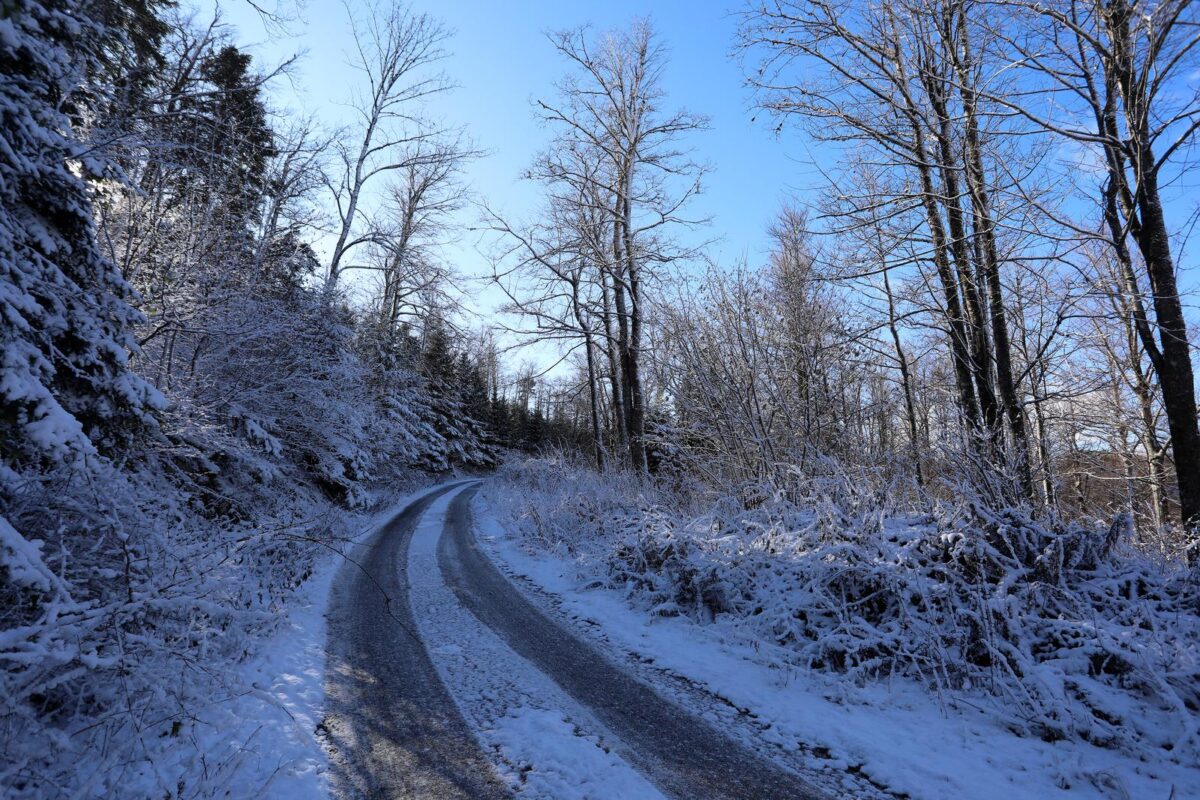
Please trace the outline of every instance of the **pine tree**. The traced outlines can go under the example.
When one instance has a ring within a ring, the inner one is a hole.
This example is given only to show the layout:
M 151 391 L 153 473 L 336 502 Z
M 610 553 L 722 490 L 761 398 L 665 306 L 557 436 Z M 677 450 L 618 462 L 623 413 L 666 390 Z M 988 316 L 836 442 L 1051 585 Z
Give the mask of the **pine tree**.
M 208 179 L 205 195 L 210 202 L 221 202 L 231 226 L 242 228 L 242 233 L 263 196 L 267 162 L 274 152 L 273 138 L 255 75 L 250 70 L 251 56 L 228 44 L 208 57 L 201 71 L 202 76 L 212 87 L 213 92 L 194 98 L 195 107 L 186 116 L 195 134 L 195 139 L 183 143 L 185 152 L 199 161 L 204 160 Z M 199 127 L 194 123 L 197 117 L 204 121 Z
M 125 368 L 129 352 L 136 346 L 129 333 L 140 317 L 129 304 L 130 288 L 114 265 L 104 259 L 97 248 L 87 185 L 81 175 L 101 173 L 107 165 L 86 153 L 73 121 L 86 116 L 86 109 L 72 102 L 89 75 L 99 70 L 106 31 L 83 13 L 85 5 L 77 0 L 58 0 L 51 4 L 27 0 L 5 3 L 5 35 L 0 38 L 0 202 L 0 315 L 0 448 L 9 467 L 31 466 L 40 462 L 77 462 L 83 455 L 112 448 L 134 420 L 147 419 L 146 411 L 162 403 L 159 395 Z
M 427 386 L 429 423 L 445 442 L 445 468 L 454 464 L 476 467 L 492 466 L 496 460 L 495 442 L 487 430 L 484 417 L 479 410 L 486 401 L 486 388 L 477 370 L 473 369 L 465 355 L 457 356 L 445 323 L 432 316 L 426 323 L 425 339 L 421 371 Z M 471 379 L 472 373 L 478 380 L 477 386 Z

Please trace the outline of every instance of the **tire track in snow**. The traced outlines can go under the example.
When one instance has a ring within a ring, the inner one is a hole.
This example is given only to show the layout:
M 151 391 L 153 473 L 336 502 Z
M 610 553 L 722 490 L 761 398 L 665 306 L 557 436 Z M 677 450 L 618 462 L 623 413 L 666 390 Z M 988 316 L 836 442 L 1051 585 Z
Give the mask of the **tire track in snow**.
M 354 550 L 354 557 L 342 565 L 335 580 L 328 612 L 326 671 L 326 716 L 322 725 L 330 752 L 331 790 L 336 798 L 446 798 L 503 798 L 508 794 L 440 680 L 415 632 L 405 577 L 409 539 L 422 512 L 439 496 L 464 484 L 460 483 L 437 487 L 410 504 Z
M 819 800 L 825 796 L 795 774 L 754 753 L 662 697 L 536 609 L 478 548 L 471 532 L 470 500 L 479 486 L 475 484 L 438 505 L 448 505 L 445 526 L 437 546 L 437 560 L 445 579 L 458 601 L 524 659 L 591 713 L 601 727 L 621 738 L 623 756 L 669 796 L 688 800 L 752 798 L 764 800 Z M 630 796 L 608 786 L 606 792 L 595 796 L 608 798 Z
M 437 559 L 452 495 L 433 502 L 417 525 L 408 548 L 407 580 L 413 617 L 439 676 L 483 746 L 495 758 L 500 774 L 520 797 L 571 800 L 621 798 L 629 800 L 661 800 L 662 794 L 618 755 L 629 749 L 606 729 L 591 712 L 567 695 L 554 681 L 515 652 L 497 634 L 463 606 L 445 580 Z M 469 497 L 475 491 L 473 487 L 456 495 Z

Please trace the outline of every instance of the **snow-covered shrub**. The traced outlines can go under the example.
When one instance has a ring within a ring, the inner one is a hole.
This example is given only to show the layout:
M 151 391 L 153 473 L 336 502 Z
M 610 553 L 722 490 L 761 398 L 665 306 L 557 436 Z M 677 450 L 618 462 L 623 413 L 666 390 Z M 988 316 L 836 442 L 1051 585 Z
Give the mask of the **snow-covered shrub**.
M 717 497 L 704 508 L 679 508 L 666 493 L 622 478 L 611 479 L 555 460 L 506 465 L 489 493 L 531 545 L 571 556 L 591 578 L 622 589 L 650 614 L 735 619 L 738 629 L 798 666 L 842 673 L 858 681 L 903 676 L 925 681 L 947 699 L 991 694 L 1016 732 L 1048 738 L 1071 738 L 1127 749 L 1162 748 L 1183 759 L 1200 751 L 1200 574 L 1183 566 L 1165 567 L 1133 551 L 1125 542 L 1130 522 L 1124 514 L 1100 529 L 1055 519 L 1035 519 L 1017 509 L 995 509 L 970 499 L 934 506 L 924 515 L 902 514 L 873 502 L 857 480 L 836 488 L 826 481 L 804 501 L 763 492 L 758 497 Z
M 68 109 L 90 70 L 95 69 L 107 36 L 103 28 L 90 21 L 77 0 L 50 3 L 16 0 L 5 4 L 0 21 L 0 229 L 0 445 L 5 463 L 55 463 L 80 461 L 149 420 L 147 412 L 161 406 L 161 397 L 145 382 L 125 369 L 133 324 L 140 318 L 129 302 L 131 290 L 119 270 L 97 247 L 88 189 L 81 175 L 103 173 L 108 166 L 101 157 L 87 156 L 89 145 L 73 136 Z
M 344 536 L 344 523 L 312 498 L 277 485 L 253 499 L 244 489 L 238 496 L 243 503 L 257 503 L 253 522 L 213 518 L 154 463 L 120 472 L 110 467 L 6 482 L 5 520 L 0 525 L 0 645 L 0 783 L 8 797 L 199 796 L 223 758 L 234 758 L 239 742 L 228 740 L 218 753 L 196 747 L 190 738 L 204 733 L 198 720 L 213 703 L 248 690 L 238 682 L 237 664 L 252 655 L 275 626 L 291 590 L 306 578 L 323 549 L 319 544 Z

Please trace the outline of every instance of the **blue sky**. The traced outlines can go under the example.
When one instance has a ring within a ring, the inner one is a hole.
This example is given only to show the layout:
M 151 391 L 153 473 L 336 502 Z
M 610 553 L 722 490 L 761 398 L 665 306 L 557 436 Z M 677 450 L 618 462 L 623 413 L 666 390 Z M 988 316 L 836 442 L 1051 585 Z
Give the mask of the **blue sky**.
M 531 214 L 537 203 L 537 189 L 519 178 L 551 134 L 536 118 L 530 101 L 553 96 L 553 84 L 568 67 L 547 40 L 545 32 L 589 23 L 600 30 L 626 25 L 634 16 L 650 17 L 670 55 L 664 78 L 669 107 L 682 107 L 710 118 L 710 128 L 690 140 L 698 159 L 713 166 L 694 209 L 714 222 L 707 236 L 718 240 L 712 254 L 726 262 L 745 255 L 752 263 L 762 260 L 767 248 L 766 228 L 785 198 L 815 181 L 804 164 L 800 137 L 794 132 L 778 137 L 764 114 L 754 123 L 750 96 L 743 87 L 742 68 L 730 54 L 737 26 L 737 3 L 617 0 L 605 3 L 520 1 L 508 2 L 415 0 L 411 6 L 441 18 L 454 32 L 444 69 L 459 88 L 431 103 L 430 112 L 447 123 L 465 125 L 472 140 L 488 154 L 471 165 L 467 176 L 475 192 L 493 207 L 517 218 Z M 294 82 L 279 81 L 272 95 L 274 102 L 300 112 L 312 112 L 333 127 L 342 121 L 342 103 L 357 75 L 346 63 L 351 41 L 346 9 L 340 0 L 308 0 L 285 35 L 270 35 L 245 0 L 228 0 L 220 5 L 224 20 L 238 29 L 238 42 L 268 66 L 301 52 Z M 467 237 L 448 254 L 464 274 L 491 274 L 485 259 L 477 250 L 475 238 Z M 212 2 L 198 3 L 202 16 L 212 12 Z M 495 298 L 485 295 L 479 303 L 484 311 Z M 465 222 L 473 222 L 478 214 L 467 211 Z

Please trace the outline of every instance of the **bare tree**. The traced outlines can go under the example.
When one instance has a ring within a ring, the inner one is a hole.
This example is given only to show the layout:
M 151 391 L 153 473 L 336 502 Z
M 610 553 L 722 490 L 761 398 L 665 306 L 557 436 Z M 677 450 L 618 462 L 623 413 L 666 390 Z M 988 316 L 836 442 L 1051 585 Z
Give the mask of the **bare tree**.
M 415 157 L 391 174 L 382 206 L 368 225 L 375 257 L 373 265 L 365 268 L 378 272 L 380 277 L 379 309 L 380 321 L 390 329 L 396 329 L 404 319 L 428 313 L 433 307 L 446 305 L 445 289 L 451 284 L 451 270 L 443 261 L 442 248 L 455 240 L 458 235 L 453 216 L 468 203 L 468 191 L 462 179 L 462 171 L 466 162 L 478 154 L 460 139 L 428 139 L 413 149 Z
M 553 44 L 574 70 L 560 85 L 560 99 L 553 103 L 538 101 L 545 119 L 559 130 L 556 148 L 580 154 L 601 168 L 585 180 L 590 188 L 586 201 L 605 211 L 610 239 L 602 265 L 613 317 L 620 378 L 619 398 L 632 470 L 647 473 L 645 406 L 642 367 L 646 319 L 645 280 L 653 270 L 687 257 L 691 251 L 670 238 L 671 228 L 697 224 L 683 214 L 686 204 L 698 193 L 703 169 L 680 148 L 679 139 L 706 126 L 705 119 L 685 111 L 664 112 L 662 78 L 667 58 L 647 20 L 637 20 L 627 29 L 603 34 L 593 40 L 586 28 L 561 32 L 552 37 Z
M 850 194 L 864 210 L 877 207 L 882 220 L 916 207 L 923 212 L 926 249 L 918 258 L 934 266 L 962 420 L 969 438 L 982 429 L 980 388 L 986 413 L 989 383 L 982 378 L 978 305 L 972 274 L 964 268 L 965 248 L 958 194 L 952 182 L 943 191 L 936 170 L 939 156 L 930 152 L 930 144 L 953 147 L 936 119 L 937 98 L 925 98 L 925 92 L 947 92 L 946 80 L 921 69 L 910 35 L 906 40 L 892 6 L 872 8 L 862 16 L 842 17 L 840 4 L 818 3 L 783 3 L 751 12 L 744 21 L 741 47 L 762 60 L 752 79 L 765 107 L 784 118 L 795 117 L 813 122 L 814 134 L 831 142 L 857 144 L 882 162 L 908 172 L 908 180 L 897 185 L 891 195 Z M 815 67 L 804 75 L 802 85 L 793 69 L 798 63 Z M 956 179 L 943 158 L 944 178 Z M 825 76 L 814 85 L 814 75 Z
M 1003 278 L 1006 270 L 1024 269 L 1021 248 L 1037 250 L 1042 264 L 1053 264 L 1058 248 L 1053 234 L 1031 239 L 1043 221 L 1027 210 L 1036 187 L 1023 182 L 1041 157 L 1009 113 L 998 113 L 979 86 L 992 71 L 992 50 L 974 43 L 983 27 L 967 17 L 972 5 L 955 0 L 909 0 L 881 5 L 862 4 L 849 13 L 842 3 L 782 2 L 750 10 L 743 21 L 741 48 L 759 62 L 750 79 L 763 106 L 784 119 L 804 120 L 819 139 L 843 150 L 847 163 L 868 165 L 867 173 L 889 175 L 876 189 L 863 185 L 850 166 L 829 177 L 840 202 L 823 221 L 829 234 L 862 237 L 859 230 L 893 226 L 906 239 L 904 261 L 890 256 L 878 267 L 888 279 L 902 266 L 915 273 L 929 290 L 927 311 L 935 314 L 949 350 L 962 426 L 972 451 L 995 472 L 1012 473 L 1010 500 L 1033 496 L 1022 382 L 1029 372 L 1015 361 L 1010 331 L 1011 300 Z
M 542 157 L 529 175 L 545 182 L 551 194 L 540 223 L 518 230 L 496 213 L 489 212 L 491 225 L 502 237 L 502 245 L 493 265 L 493 280 L 510 298 L 506 310 L 528 323 L 512 331 L 541 340 L 553 339 L 568 342 L 568 353 L 582 346 L 584 353 L 594 455 L 598 468 L 603 468 L 607 461 L 601 420 L 600 371 L 597 361 L 598 341 L 607 335 L 602 316 L 603 303 L 598 296 L 607 291 L 599 280 L 605 266 L 595 258 L 604 251 L 595 244 L 606 236 L 604 212 L 588 200 L 589 185 L 583 181 L 561 181 L 561 166 L 549 155 Z M 578 175 L 587 175 L 590 166 L 582 163 L 574 165 Z
M 1161 2 L 1055 0 L 1049 3 L 999 2 L 999 6 L 1022 12 L 1024 36 L 1006 38 L 1015 62 L 1026 70 L 1035 88 L 1017 97 L 995 98 L 1047 131 L 1100 153 L 1104 179 L 1096 188 L 1109 241 L 1120 271 L 1122 288 L 1137 335 L 1156 376 L 1169 427 L 1182 520 L 1194 541 L 1200 541 L 1200 427 L 1197 420 L 1196 389 L 1188 335 L 1161 188 L 1200 132 L 1200 94 L 1186 76 L 1197 65 L 1196 7 L 1185 0 Z M 1081 233 L 1090 234 L 1088 226 L 1080 225 Z
M 441 23 L 402 4 L 371 5 L 363 15 L 357 17 L 348 4 L 356 48 L 351 62 L 364 77 L 365 91 L 351 105 L 358 118 L 356 125 L 335 138 L 336 169 L 325 180 L 336 210 L 336 236 L 327 273 L 327 286 L 335 288 L 341 272 L 348 268 L 344 261 L 349 252 L 374 240 L 374 231 L 363 224 L 362 204 L 367 198 L 369 188 L 382 175 L 440 159 L 439 148 L 422 146 L 446 134 L 421 115 L 422 100 L 452 88 L 447 78 L 430 69 L 447 55 L 443 47 L 450 34 Z
M 306 255 L 306 237 L 323 224 L 323 215 L 318 207 L 317 198 L 322 187 L 323 161 L 328 151 L 329 140 L 319 134 L 311 120 L 300 120 L 290 128 L 276 136 L 275 153 L 264 182 L 264 195 L 256 233 L 257 243 L 254 259 L 256 270 L 264 276 L 270 262 Z

